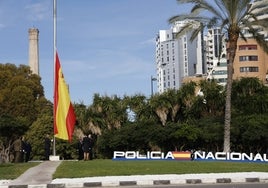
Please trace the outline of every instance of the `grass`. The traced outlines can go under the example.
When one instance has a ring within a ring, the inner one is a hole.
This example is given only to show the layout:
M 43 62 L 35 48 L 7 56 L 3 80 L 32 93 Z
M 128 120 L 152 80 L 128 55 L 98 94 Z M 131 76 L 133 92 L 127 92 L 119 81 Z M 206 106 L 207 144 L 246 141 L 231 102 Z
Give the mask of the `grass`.
M 189 161 L 124 161 L 102 160 L 95 160 L 91 161 L 63 161 L 54 174 L 52 178 L 77 178 L 82 177 L 105 176 L 132 175 L 159 174 L 177 174 L 200 173 L 210 173 L 233 172 L 268 172 L 268 165 L 265 163 L 256 163 L 234 162 L 211 162 Z
M 85 161 L 63 161 L 54 174 L 52 178 L 78 178 L 82 177 L 105 176 L 132 175 L 159 174 L 176 174 L 199 173 L 210 173 L 233 172 L 268 172 L 268 163 L 257 163 L 235 162 L 222 162 L 188 161 L 121 161 L 105 160 L 97 159 L 99 160 Z M 36 165 L 41 164 L 36 162 L 31 162 L 27 163 L 20 163 L 16 164 L 12 163 L 4 164 L 0 164 L 0 179 L 15 179 L 28 169 Z
M 16 179 L 18 177 L 28 169 L 37 165 L 41 163 L 33 162 L 29 162 L 27 163 L 10 163 L 0 164 L 0 179 Z

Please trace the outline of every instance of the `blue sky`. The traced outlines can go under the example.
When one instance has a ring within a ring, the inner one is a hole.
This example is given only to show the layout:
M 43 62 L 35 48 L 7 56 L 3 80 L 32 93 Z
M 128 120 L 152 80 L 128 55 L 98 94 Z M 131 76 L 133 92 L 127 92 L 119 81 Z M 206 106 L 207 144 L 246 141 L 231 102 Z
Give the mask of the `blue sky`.
M 156 72 L 155 62 L 155 37 L 159 30 L 171 28 L 167 21 L 172 16 L 178 14 L 185 10 L 185 6 L 178 5 L 176 0 L 57 0 L 57 47 L 61 64 L 66 81 L 69 85 L 71 100 L 77 103 L 91 104 L 93 95 L 98 92 L 101 95 L 117 95 L 121 97 L 127 95 L 143 94 L 149 96 L 151 92 L 150 83 L 150 79 L 151 75 L 155 76 Z M 28 28 L 35 27 L 39 29 L 39 67 L 46 98 L 52 101 L 53 97 L 53 0 L 0 0 L 0 63 L 24 64 L 28 65 Z

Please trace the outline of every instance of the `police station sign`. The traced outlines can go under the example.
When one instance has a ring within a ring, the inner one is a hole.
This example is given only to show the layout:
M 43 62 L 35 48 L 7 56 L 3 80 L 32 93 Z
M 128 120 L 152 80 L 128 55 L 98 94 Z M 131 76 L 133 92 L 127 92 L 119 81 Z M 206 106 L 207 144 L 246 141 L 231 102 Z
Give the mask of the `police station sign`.
M 233 161 L 264 162 L 268 162 L 267 154 L 261 154 L 257 153 L 257 154 L 250 153 L 250 154 L 234 152 L 214 152 L 216 153 L 210 152 L 204 152 L 196 151 L 192 153 L 193 152 L 186 152 L 182 151 L 180 152 L 174 151 L 170 151 L 166 153 L 164 153 L 160 151 L 149 151 L 145 154 L 143 154 L 138 151 L 114 151 L 113 160 L 204 160 Z

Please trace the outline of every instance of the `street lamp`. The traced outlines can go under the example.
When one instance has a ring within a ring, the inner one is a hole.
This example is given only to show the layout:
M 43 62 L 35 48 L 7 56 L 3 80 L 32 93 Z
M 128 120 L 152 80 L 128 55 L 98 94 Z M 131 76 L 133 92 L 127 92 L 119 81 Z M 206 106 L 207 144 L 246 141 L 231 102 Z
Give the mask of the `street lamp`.
M 153 86 L 153 82 L 158 80 L 152 76 L 151 77 L 151 95 L 152 97 L 154 93 Z

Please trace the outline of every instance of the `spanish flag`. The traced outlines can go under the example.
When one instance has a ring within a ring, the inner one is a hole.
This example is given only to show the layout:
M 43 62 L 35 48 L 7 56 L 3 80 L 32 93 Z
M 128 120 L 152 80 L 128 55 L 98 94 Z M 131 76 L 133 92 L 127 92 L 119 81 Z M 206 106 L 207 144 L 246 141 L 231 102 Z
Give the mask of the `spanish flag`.
M 76 119 L 74 111 L 74 109 L 70 100 L 70 96 L 69 96 L 67 84 L 65 82 L 60 63 L 59 58 L 57 53 L 56 51 L 55 66 L 55 70 L 54 68 L 55 73 L 54 82 L 54 133 L 55 137 L 65 140 L 67 140 L 71 141 L 72 139 L 72 135 L 74 130 Z

